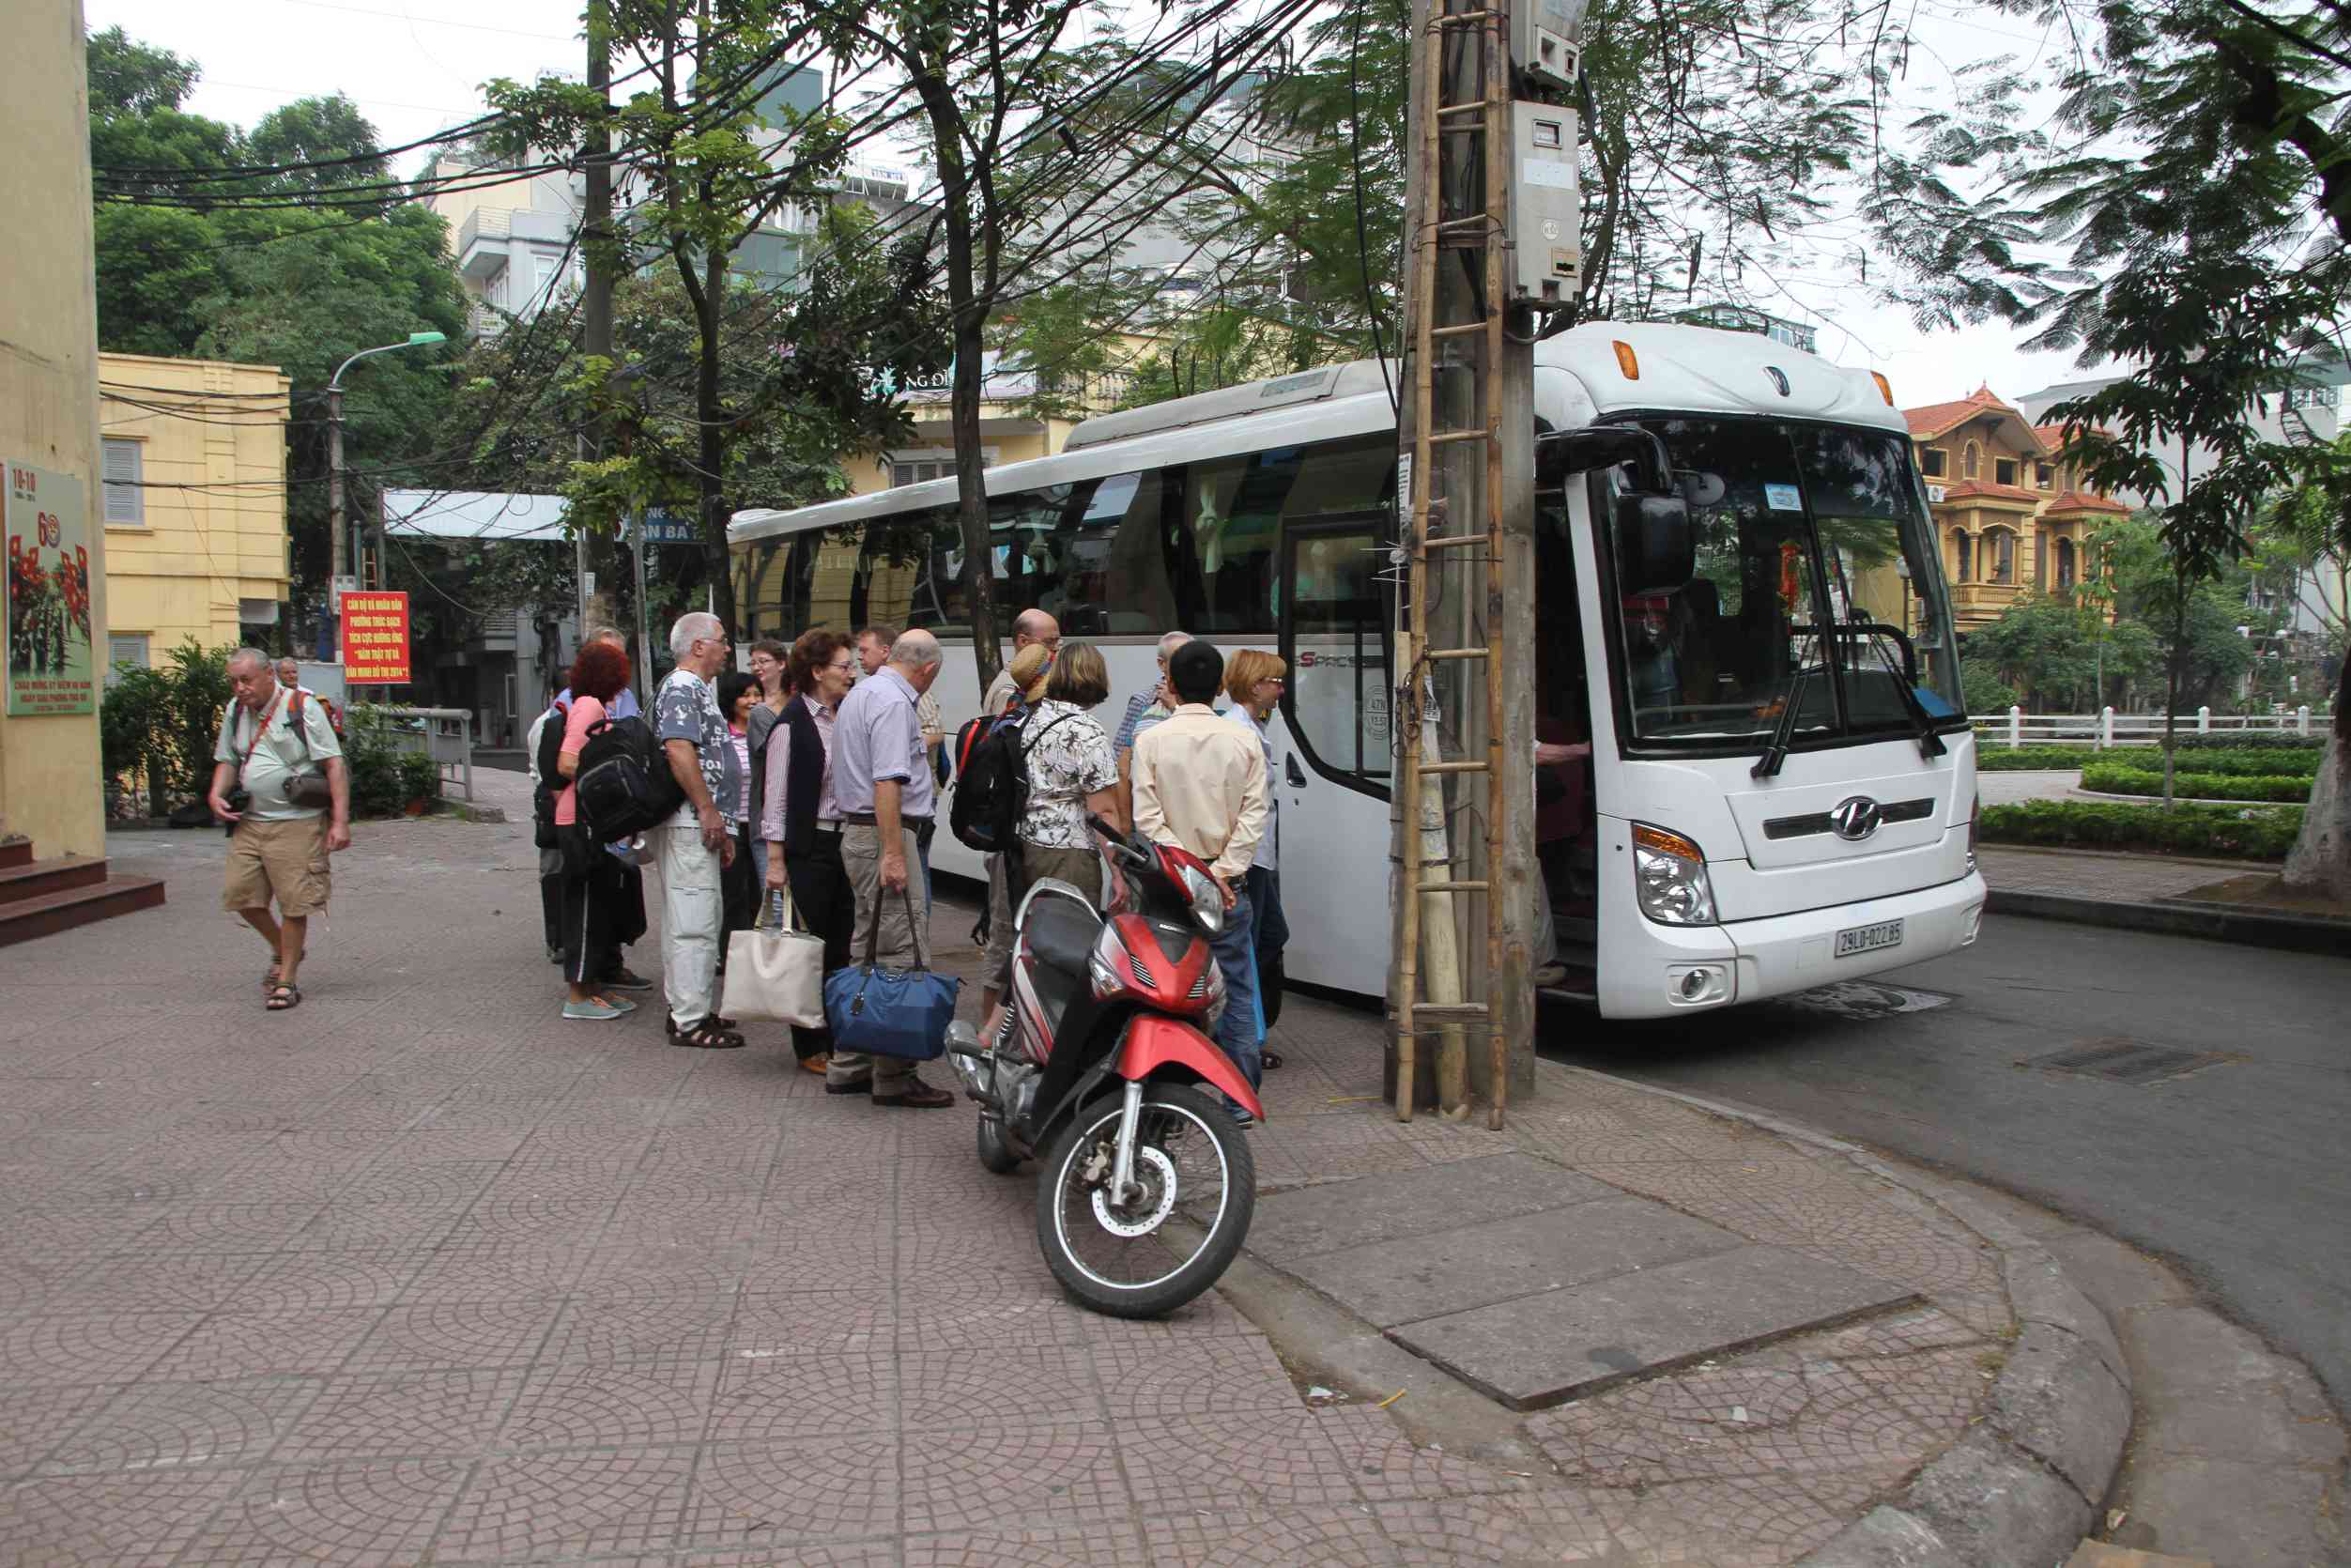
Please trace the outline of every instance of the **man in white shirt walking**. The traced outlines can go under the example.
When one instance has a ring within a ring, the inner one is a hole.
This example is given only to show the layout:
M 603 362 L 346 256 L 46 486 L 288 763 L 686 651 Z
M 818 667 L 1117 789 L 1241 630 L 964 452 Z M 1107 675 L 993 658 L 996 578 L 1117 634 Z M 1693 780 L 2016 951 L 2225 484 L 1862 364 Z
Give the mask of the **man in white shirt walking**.
M 1211 945 L 1227 987 L 1227 1007 L 1217 1026 L 1218 1041 L 1255 1087 L 1262 1078 L 1263 1026 L 1258 999 L 1251 907 L 1243 884 L 1269 815 L 1270 792 L 1264 754 L 1254 734 L 1217 715 L 1212 704 L 1222 682 L 1223 659 L 1212 646 L 1195 639 L 1174 650 L 1168 678 L 1180 703 L 1169 718 L 1139 735 L 1134 744 L 1132 781 L 1136 826 L 1154 841 L 1177 845 L 1207 863 L 1227 900 L 1223 929 Z M 1245 1127 L 1252 1118 L 1236 1103 L 1228 1111 Z

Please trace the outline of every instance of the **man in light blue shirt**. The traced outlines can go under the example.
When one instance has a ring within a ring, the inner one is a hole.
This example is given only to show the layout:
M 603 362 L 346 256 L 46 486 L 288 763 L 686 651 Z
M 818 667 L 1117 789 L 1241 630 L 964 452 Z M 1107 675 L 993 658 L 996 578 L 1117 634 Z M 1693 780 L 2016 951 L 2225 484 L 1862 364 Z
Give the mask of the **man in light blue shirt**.
M 929 932 L 910 891 L 910 869 L 917 860 L 916 834 L 935 813 L 935 787 L 918 711 L 920 698 L 935 684 L 943 665 L 943 652 L 932 634 L 917 629 L 899 636 L 884 667 L 851 688 L 835 719 L 832 788 L 842 816 L 841 854 L 856 899 L 850 962 L 899 968 L 930 966 Z M 915 1109 L 946 1108 L 956 1103 L 956 1096 L 923 1082 L 907 1061 L 842 1051 L 836 1046 L 827 1069 L 826 1092 L 835 1095 L 868 1093 L 874 1105 Z

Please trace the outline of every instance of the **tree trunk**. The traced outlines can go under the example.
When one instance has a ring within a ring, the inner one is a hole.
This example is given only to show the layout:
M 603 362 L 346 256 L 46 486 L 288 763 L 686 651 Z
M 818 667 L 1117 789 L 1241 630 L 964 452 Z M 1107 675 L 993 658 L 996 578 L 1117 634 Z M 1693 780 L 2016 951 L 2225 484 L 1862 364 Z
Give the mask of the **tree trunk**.
M 2175 730 L 2185 655 L 2185 628 L 2187 617 L 2187 597 L 2184 584 L 2179 584 L 2175 603 L 2173 646 L 2167 664 L 2167 688 L 2163 750 L 2162 808 L 2168 813 L 2174 808 L 2174 785 L 2175 767 Z
M 730 510 L 724 484 L 728 433 L 721 392 L 721 341 L 726 259 L 714 250 L 705 257 L 697 393 L 699 426 L 699 484 L 702 555 L 713 609 L 730 635 L 747 642 L 738 625 L 727 533 Z
M 2351 650 L 2347 650 L 2339 669 L 2328 744 L 2321 761 L 2300 833 L 2284 864 L 2283 881 L 2294 891 L 2318 894 L 2351 905 Z
M 976 674 L 983 693 L 1002 666 L 994 605 L 994 580 L 979 426 L 983 372 L 983 332 L 991 302 L 979 298 L 976 284 L 976 221 L 972 207 L 972 174 L 965 161 L 951 85 L 941 72 L 916 80 L 930 123 L 945 220 L 947 279 L 954 339 L 950 411 L 952 442 L 956 457 L 963 587 L 971 616 Z M 1000 216 L 989 211 L 976 220 L 992 226 L 986 239 L 991 248 L 1001 240 L 992 228 Z

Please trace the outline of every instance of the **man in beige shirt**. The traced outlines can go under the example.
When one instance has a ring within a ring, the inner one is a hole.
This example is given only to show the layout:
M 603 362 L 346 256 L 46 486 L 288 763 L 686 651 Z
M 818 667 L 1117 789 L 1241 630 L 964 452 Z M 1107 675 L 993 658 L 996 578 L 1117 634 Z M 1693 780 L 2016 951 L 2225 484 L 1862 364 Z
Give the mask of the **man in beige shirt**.
M 1261 1080 L 1264 1028 L 1257 990 L 1252 912 L 1242 884 L 1268 821 L 1271 793 L 1263 751 L 1254 735 L 1219 716 L 1211 706 L 1222 681 L 1223 657 L 1206 641 L 1192 640 L 1174 650 L 1169 661 L 1169 682 L 1181 703 L 1171 716 L 1135 738 L 1131 771 L 1136 825 L 1150 839 L 1184 848 L 1208 864 L 1226 899 L 1223 926 L 1211 944 L 1227 986 L 1228 1001 L 1216 1030 L 1218 1040 L 1255 1087 Z M 1227 1110 L 1245 1127 L 1252 1118 L 1236 1103 Z

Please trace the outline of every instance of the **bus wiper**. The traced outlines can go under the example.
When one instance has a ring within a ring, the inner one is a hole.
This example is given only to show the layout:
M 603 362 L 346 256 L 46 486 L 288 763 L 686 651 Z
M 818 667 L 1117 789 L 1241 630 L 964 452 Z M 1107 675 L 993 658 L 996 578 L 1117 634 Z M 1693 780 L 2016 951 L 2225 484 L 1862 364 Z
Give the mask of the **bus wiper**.
M 1911 722 L 1912 732 L 1924 761 L 1946 754 L 1946 748 L 1935 728 L 1932 719 L 1915 695 L 1916 670 L 1914 644 L 1898 627 L 1884 623 L 1856 623 L 1839 631 L 1850 631 L 1854 637 L 1885 635 L 1891 637 L 1903 653 L 1903 669 L 1897 669 L 1881 645 L 1876 652 L 1896 689 L 1898 697 Z
M 1797 722 L 1804 690 L 1811 673 L 1811 667 L 1806 666 L 1798 669 L 1791 682 L 1772 739 L 1761 757 L 1751 769 L 1751 778 L 1759 779 L 1774 777 L 1780 771 L 1788 755 Z M 1824 652 L 1827 646 L 1825 638 L 1819 638 L 1816 627 L 1816 637 Z

